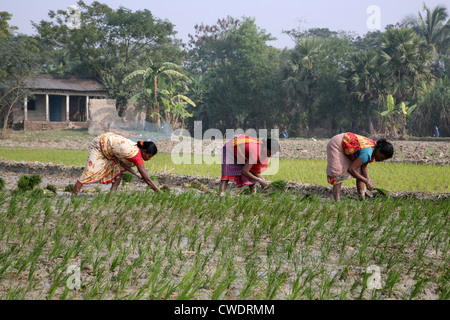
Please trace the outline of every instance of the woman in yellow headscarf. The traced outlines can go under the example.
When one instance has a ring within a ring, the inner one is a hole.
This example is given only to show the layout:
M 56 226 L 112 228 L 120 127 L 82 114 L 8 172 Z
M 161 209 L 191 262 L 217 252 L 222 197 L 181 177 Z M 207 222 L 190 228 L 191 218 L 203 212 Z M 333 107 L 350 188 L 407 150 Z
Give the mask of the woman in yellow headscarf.
M 134 142 L 122 136 L 109 132 L 107 132 L 95 138 L 91 142 L 87 160 L 84 171 L 81 176 L 77 181 L 74 188 L 73 193 L 75 195 L 79 192 L 84 184 L 94 183 L 99 181 L 103 184 L 108 184 L 112 182 L 111 191 L 115 191 L 122 180 L 122 173 L 128 171 L 137 176 L 137 174 L 131 167 L 136 166 L 142 179 L 155 191 L 160 191 L 148 174 L 144 165 L 144 161 L 150 160 L 157 152 L 157 147 L 153 142 L 143 141 Z
M 339 134 L 333 137 L 327 145 L 327 166 L 326 170 L 328 183 L 333 184 L 333 196 L 336 201 L 340 201 L 341 183 L 345 179 L 356 178 L 356 184 L 357 190 L 361 198 L 364 199 L 365 189 L 365 185 L 369 190 L 373 189 L 374 184 L 368 175 L 367 164 L 374 161 L 381 162 L 392 157 L 394 150 L 392 144 L 386 141 L 386 139 L 381 139 L 376 142 L 366 137 L 349 132 Z

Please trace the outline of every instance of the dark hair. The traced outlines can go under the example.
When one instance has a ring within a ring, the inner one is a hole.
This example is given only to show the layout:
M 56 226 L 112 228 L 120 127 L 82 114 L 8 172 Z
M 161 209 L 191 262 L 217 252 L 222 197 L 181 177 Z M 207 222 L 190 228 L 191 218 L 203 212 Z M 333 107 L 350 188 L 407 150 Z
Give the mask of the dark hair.
M 263 146 L 266 146 L 268 150 L 271 150 L 273 154 L 274 154 L 278 152 L 280 148 L 279 141 L 276 139 L 269 138 L 265 140 L 263 140 Z
M 142 150 L 146 152 L 147 154 L 156 155 L 158 151 L 157 152 L 157 148 L 154 142 L 148 141 L 137 141 L 137 146 Z
M 380 149 L 380 151 L 386 158 L 387 159 L 392 158 L 394 151 L 393 145 L 389 142 L 385 141 L 387 140 L 383 138 L 379 140 L 378 140 L 376 145 L 375 148 L 376 149 Z

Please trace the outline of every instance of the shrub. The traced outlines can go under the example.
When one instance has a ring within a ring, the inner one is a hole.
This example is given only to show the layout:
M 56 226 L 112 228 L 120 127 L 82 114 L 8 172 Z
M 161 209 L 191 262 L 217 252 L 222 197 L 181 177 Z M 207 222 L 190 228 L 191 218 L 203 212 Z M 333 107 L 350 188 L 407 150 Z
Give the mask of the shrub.
M 0 190 L 3 190 L 5 186 L 5 180 L 4 179 L 0 177 Z

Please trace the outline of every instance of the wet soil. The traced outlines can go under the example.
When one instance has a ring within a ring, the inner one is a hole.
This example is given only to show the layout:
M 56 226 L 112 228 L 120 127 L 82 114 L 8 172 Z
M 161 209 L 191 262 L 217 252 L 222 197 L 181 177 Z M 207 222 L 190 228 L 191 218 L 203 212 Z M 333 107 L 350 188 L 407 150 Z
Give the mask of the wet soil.
M 81 174 L 84 168 L 81 166 L 66 166 L 58 164 L 52 164 L 36 162 L 12 161 L 0 160 L 0 176 L 6 181 L 5 185 L 6 189 L 13 190 L 17 185 L 17 181 L 23 174 L 40 174 L 42 178 L 41 188 L 45 188 L 49 185 L 55 186 L 59 194 L 68 193 L 65 189 L 68 185 L 74 184 Z M 160 186 L 168 189 L 172 192 L 179 193 L 189 190 L 196 189 L 197 192 L 218 193 L 218 187 L 220 182 L 220 178 L 209 178 L 200 176 L 184 175 L 177 175 L 170 173 L 151 173 L 157 178 L 153 178 Z M 307 183 L 291 182 L 287 182 L 286 187 L 284 191 L 288 191 L 297 196 L 317 196 L 325 200 L 332 200 L 332 190 L 330 186 L 324 186 L 312 185 Z M 448 199 L 450 193 L 439 193 L 390 191 L 388 195 L 389 197 L 401 199 L 412 198 L 422 200 L 434 200 L 439 201 Z M 97 193 L 101 191 L 109 191 L 110 185 L 97 184 L 85 185 L 82 190 L 82 193 Z M 147 188 L 146 184 L 136 178 L 131 182 L 126 184 L 122 184 L 121 189 L 126 190 L 137 190 Z M 342 196 L 351 199 L 359 199 L 354 187 L 342 187 Z M 366 191 L 366 199 L 375 198 L 385 196 L 374 189 L 373 191 Z M 228 189 L 231 194 L 239 194 L 243 191 L 236 188 L 231 183 Z M 269 194 L 280 191 L 274 188 L 269 188 L 262 190 L 258 188 L 258 192 Z

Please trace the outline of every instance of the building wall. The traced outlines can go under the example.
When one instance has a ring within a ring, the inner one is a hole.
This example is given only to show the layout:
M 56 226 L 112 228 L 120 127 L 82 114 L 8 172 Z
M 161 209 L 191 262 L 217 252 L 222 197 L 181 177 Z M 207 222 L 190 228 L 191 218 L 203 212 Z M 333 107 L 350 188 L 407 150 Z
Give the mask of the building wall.
M 144 127 L 145 115 L 144 111 L 132 105 L 128 106 L 123 117 L 119 117 L 116 107 L 116 99 L 91 99 L 89 107 L 90 113 L 90 118 L 89 133 L 95 135 L 101 134 L 110 130 L 111 129 L 119 129 L 117 128 L 132 130 L 142 130 Z
M 13 120 L 15 127 L 28 130 L 58 129 L 71 127 L 84 128 L 88 128 L 91 134 L 100 134 L 107 131 L 111 128 L 119 126 L 128 129 L 140 130 L 144 127 L 146 115 L 145 111 L 132 105 L 128 106 L 123 117 L 119 117 L 116 107 L 116 100 L 91 97 L 89 101 L 88 109 L 89 113 L 88 121 L 77 122 L 74 115 L 73 107 L 77 108 L 79 107 L 74 105 L 76 95 L 63 92 L 57 95 L 61 96 L 61 107 L 62 121 L 46 121 L 46 103 L 45 94 L 39 93 L 35 93 L 33 97 L 36 101 L 35 110 L 27 110 L 27 117 L 28 121 L 24 121 L 24 101 L 17 103 L 12 113 Z M 71 108 L 69 122 L 66 121 L 66 94 L 70 95 L 70 104 Z
M 34 96 L 36 103 L 36 105 L 35 110 L 27 110 L 27 115 L 28 121 L 45 121 L 46 119 L 46 106 L 45 95 L 36 95 Z M 23 105 L 22 107 L 22 113 L 23 111 Z
M 27 110 L 27 115 L 28 121 L 46 121 L 46 98 L 45 94 L 37 93 L 27 99 L 31 100 L 33 97 L 36 102 L 35 110 Z M 15 106 L 13 110 L 13 122 L 16 123 L 24 121 L 24 102 L 20 100 Z M 49 101 L 51 96 L 61 96 L 61 121 L 66 121 L 66 95 L 69 94 L 70 97 L 81 97 L 78 95 L 63 92 L 59 94 L 49 94 Z
M 50 130 L 65 129 L 82 128 L 87 129 L 89 126 L 89 121 L 87 122 L 73 122 L 61 121 L 63 122 L 55 121 L 25 121 L 23 125 L 23 130 L 27 131 L 42 130 Z

